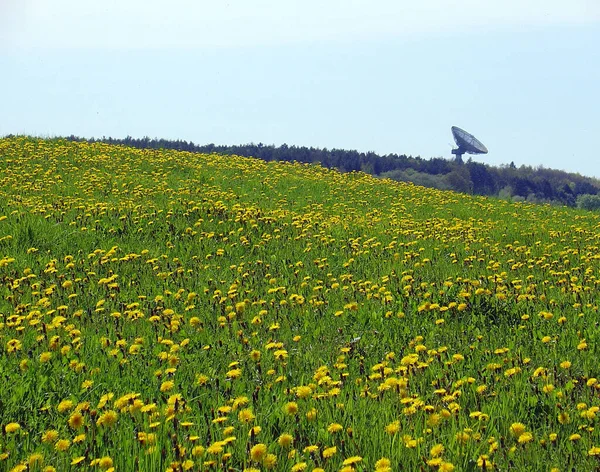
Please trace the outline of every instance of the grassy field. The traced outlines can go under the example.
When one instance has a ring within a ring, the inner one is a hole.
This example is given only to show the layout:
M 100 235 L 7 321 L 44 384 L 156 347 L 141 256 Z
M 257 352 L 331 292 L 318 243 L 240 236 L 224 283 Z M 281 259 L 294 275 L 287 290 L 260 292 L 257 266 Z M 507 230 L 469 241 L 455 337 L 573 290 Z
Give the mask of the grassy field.
M 568 209 L 477 198 L 378 179 L 359 173 L 343 174 L 315 166 L 169 151 L 143 151 L 114 146 L 23 138 L 0 139 L 0 470 L 61 471 L 77 470 L 156 471 L 207 470 L 355 471 L 592 470 L 600 467 L 600 391 L 599 330 L 600 215 Z

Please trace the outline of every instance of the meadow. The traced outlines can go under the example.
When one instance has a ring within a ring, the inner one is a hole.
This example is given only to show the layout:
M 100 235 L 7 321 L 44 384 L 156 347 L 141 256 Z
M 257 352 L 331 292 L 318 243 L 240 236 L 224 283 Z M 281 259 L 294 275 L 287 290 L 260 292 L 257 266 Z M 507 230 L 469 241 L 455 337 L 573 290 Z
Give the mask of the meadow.
M 179 471 L 198 470 L 265 471 L 357 471 L 594 470 L 600 468 L 600 384 L 598 306 L 600 259 L 600 215 L 592 212 L 468 196 L 304 164 L 262 161 L 246 158 L 17 137 L 0 139 L 0 471 Z

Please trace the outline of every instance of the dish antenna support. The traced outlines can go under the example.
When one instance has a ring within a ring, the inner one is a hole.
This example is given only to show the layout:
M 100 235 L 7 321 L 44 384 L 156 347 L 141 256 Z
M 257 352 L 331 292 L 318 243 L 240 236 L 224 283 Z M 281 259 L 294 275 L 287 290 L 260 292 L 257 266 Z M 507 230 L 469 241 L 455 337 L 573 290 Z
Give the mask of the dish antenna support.
M 462 129 L 455 126 L 452 126 L 451 130 L 455 141 L 458 147 L 451 150 L 451 152 L 456 155 L 456 160 L 462 162 L 462 155 L 466 153 L 471 154 L 488 154 L 488 148 L 471 134 Z

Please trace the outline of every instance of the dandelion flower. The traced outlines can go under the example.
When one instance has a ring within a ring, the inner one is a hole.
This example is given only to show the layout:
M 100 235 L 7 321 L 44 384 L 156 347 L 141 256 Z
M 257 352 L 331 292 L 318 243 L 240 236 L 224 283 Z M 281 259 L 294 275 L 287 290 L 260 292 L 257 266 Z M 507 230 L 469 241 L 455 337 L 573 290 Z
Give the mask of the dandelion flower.
M 431 457 L 438 457 L 442 455 L 445 449 L 443 445 L 441 444 L 436 444 L 431 448 L 430 453 Z
M 49 430 L 42 434 L 42 442 L 45 443 L 51 443 L 55 442 L 58 438 L 59 434 L 57 430 Z
M 192 450 L 192 455 L 195 457 L 200 457 L 204 455 L 205 449 L 203 446 L 199 445 L 197 446 L 195 446 Z
M 343 428 L 343 426 L 337 423 L 333 423 L 329 425 L 327 429 L 328 432 L 333 434 L 338 432 L 342 430 Z
M 375 466 L 375 471 L 378 472 L 391 472 L 391 461 L 387 458 L 384 457 L 376 461 Z
M 312 393 L 312 391 L 311 387 L 307 386 L 300 386 L 296 388 L 296 393 L 297 397 L 302 399 L 305 398 L 309 397 Z
M 265 444 L 259 443 L 252 447 L 250 451 L 250 456 L 253 461 L 258 462 L 259 462 L 266 456 L 267 452 L 267 447 Z
M 70 442 L 68 439 L 60 439 L 62 440 L 58 440 L 55 445 L 55 449 L 58 451 L 64 452 L 65 451 L 69 448 L 71 443 Z
M 394 422 L 389 424 L 385 426 L 385 432 L 390 435 L 392 435 L 398 433 L 400 429 L 400 422 L 398 421 L 394 421 Z
M 518 442 L 521 444 L 526 444 L 533 441 L 533 434 L 530 432 L 523 432 L 518 438 Z
M 57 405 L 57 410 L 61 413 L 63 413 L 72 409 L 74 405 L 74 401 L 68 399 L 60 402 L 58 406 Z
M 353 456 L 344 460 L 342 465 L 346 466 L 356 464 L 363 461 L 361 456 Z
M 109 410 L 105 412 L 98 418 L 98 419 L 96 423 L 100 426 L 112 427 L 116 423 L 118 418 L 118 414 L 114 411 L 113 410 Z
M 307 469 L 307 465 L 305 462 L 301 462 L 296 464 L 291 468 L 291 472 L 301 472 Z
M 255 419 L 255 415 L 253 414 L 251 409 L 243 409 L 238 413 L 238 417 L 239 421 L 244 423 L 248 423 Z
M 289 402 L 283 407 L 283 411 L 287 414 L 291 416 L 297 414 L 298 410 L 298 404 L 295 402 Z
M 570 416 L 565 412 L 560 412 L 558 416 L 558 422 L 562 425 L 566 424 L 570 422 Z
M 42 454 L 40 453 L 34 453 L 29 456 L 27 463 L 30 469 L 32 469 L 43 464 L 44 458 Z
M 82 414 L 78 411 L 75 411 L 70 417 L 68 421 L 69 426 L 73 429 L 77 429 L 81 428 L 84 424 L 84 418 Z
M 263 458 L 262 463 L 265 468 L 270 469 L 274 468 L 277 462 L 277 458 L 275 454 L 268 454 Z
M 8 435 L 9 434 L 19 431 L 21 428 L 20 424 L 16 422 L 11 422 L 13 423 L 8 423 L 5 427 L 5 431 Z
M 332 446 L 334 447 L 325 448 L 322 453 L 324 459 L 325 458 L 326 459 L 331 457 L 337 453 L 337 448 L 336 446 Z
M 293 436 L 287 433 L 282 433 L 278 439 L 278 444 L 282 447 L 288 447 L 292 444 L 293 440 Z
M 524 424 L 516 422 L 511 425 L 509 429 L 510 429 L 511 434 L 517 438 L 518 438 L 525 432 L 526 428 Z
M 71 465 L 76 465 L 81 463 L 86 460 L 86 456 L 81 456 L 73 458 L 70 464 Z
M 98 464 L 101 469 L 108 469 L 113 466 L 113 459 L 107 456 L 103 456 L 105 457 L 100 458 Z

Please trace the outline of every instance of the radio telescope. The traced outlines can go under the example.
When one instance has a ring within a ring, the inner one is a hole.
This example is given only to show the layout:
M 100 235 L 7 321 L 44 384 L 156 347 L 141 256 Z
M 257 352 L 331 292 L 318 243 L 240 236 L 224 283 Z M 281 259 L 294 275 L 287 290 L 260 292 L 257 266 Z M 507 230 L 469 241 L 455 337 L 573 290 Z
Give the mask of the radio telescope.
M 466 153 L 473 154 L 487 154 L 488 150 L 479 140 L 469 133 L 458 127 L 452 126 L 451 130 L 455 141 L 458 147 L 451 150 L 452 154 L 455 154 L 458 161 L 462 162 L 462 155 Z

